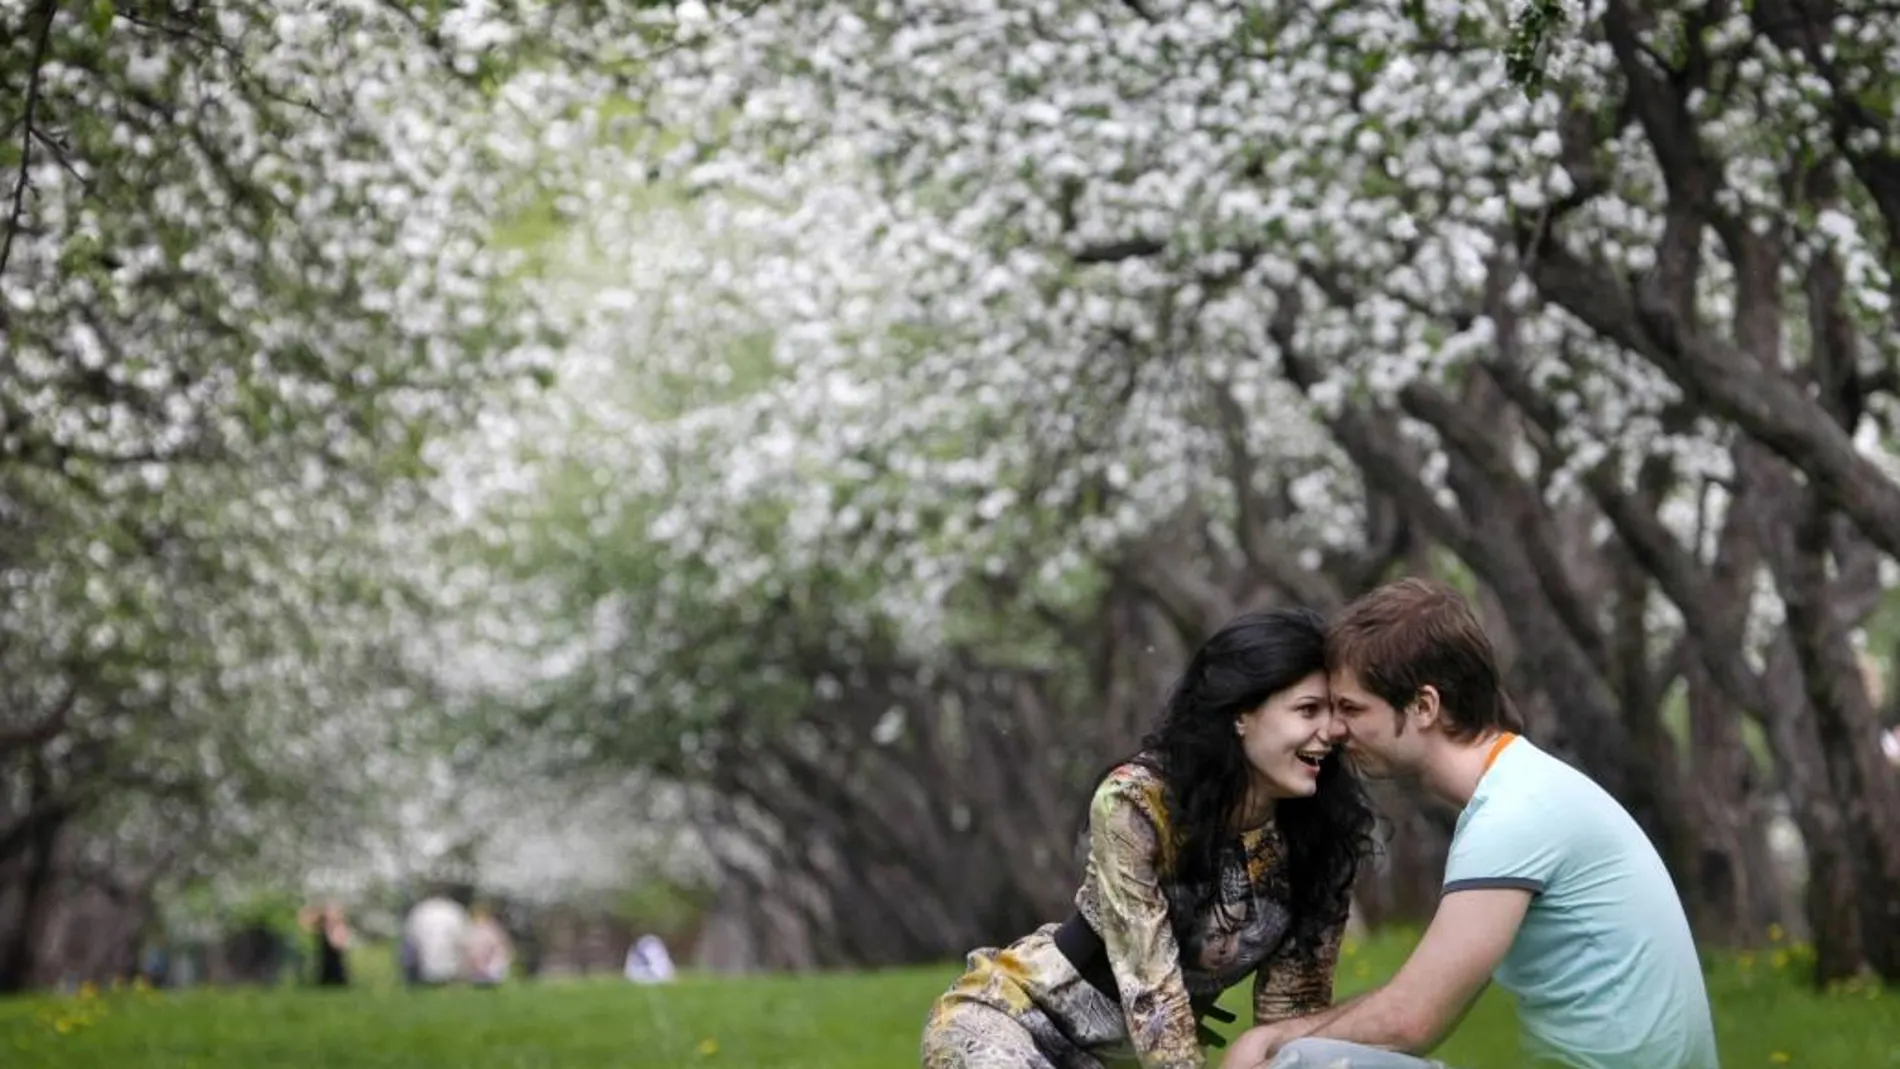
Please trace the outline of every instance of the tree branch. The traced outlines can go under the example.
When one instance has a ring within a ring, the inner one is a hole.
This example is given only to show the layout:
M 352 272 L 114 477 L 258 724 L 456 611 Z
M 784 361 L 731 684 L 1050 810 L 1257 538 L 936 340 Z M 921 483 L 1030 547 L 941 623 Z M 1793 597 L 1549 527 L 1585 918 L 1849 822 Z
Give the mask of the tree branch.
M 1235 536 L 1249 567 L 1305 605 L 1327 610 L 1343 605 L 1344 597 L 1321 575 L 1301 567 L 1284 548 L 1275 544 L 1266 519 L 1261 513 L 1261 495 L 1253 484 L 1257 463 L 1246 443 L 1246 416 L 1227 388 L 1217 384 L 1211 391 L 1229 461 L 1229 478 L 1236 500 Z
M 49 711 L 35 723 L 0 731 L 0 756 L 21 748 L 36 747 L 50 741 L 64 729 L 77 700 L 78 692 L 76 685 L 68 681 L 61 696 L 55 701 Z
M 1469 405 L 1459 404 L 1432 385 L 1414 381 L 1400 391 L 1401 404 L 1409 413 L 1435 427 L 1446 446 L 1464 456 L 1476 469 L 1490 492 L 1500 497 L 1511 516 L 1526 557 L 1546 598 L 1591 662 L 1606 679 L 1612 676 L 1608 641 L 1580 592 L 1580 586 L 1557 554 L 1558 539 L 1549 514 L 1532 487 L 1526 484 L 1500 446 L 1496 426 L 1480 426 Z
M 1759 0 L 1747 7 L 1756 29 L 1785 52 L 1800 55 L 1829 86 L 1833 117 L 1831 138 L 1871 196 L 1884 221 L 1890 250 L 1900 249 L 1900 158 L 1884 147 L 1892 142 L 1888 124 L 1843 83 L 1843 67 L 1828 55 L 1835 18 L 1835 4 L 1817 4 L 1809 0 Z M 1860 149 L 1854 134 L 1868 129 L 1881 134 L 1872 150 Z
M 1860 454 L 1848 432 L 1818 403 L 1773 369 L 1754 367 L 1755 361 L 1732 345 L 1688 330 L 1664 303 L 1653 299 L 1636 299 L 1601 266 L 1588 264 L 1560 243 L 1547 240 L 1529 266 L 1531 278 L 1545 298 L 1566 308 L 1598 333 L 1627 347 L 1663 371 L 1688 397 L 1726 419 L 1805 473 L 1822 493 L 1890 555 L 1900 557 L 1900 490 L 1874 462 Z
M 16 236 L 24 220 L 25 199 L 30 183 L 30 174 L 35 136 L 34 118 L 40 101 L 41 77 L 50 42 L 51 31 L 59 5 L 58 0 L 42 0 L 35 12 L 39 23 L 27 76 L 28 80 L 22 119 L 21 156 L 12 196 L 12 201 L 4 239 L 0 239 L 0 276 L 4 276 Z
M 1072 259 L 1076 264 L 1087 265 L 1113 263 L 1156 256 L 1167 249 L 1166 241 L 1150 238 L 1138 237 L 1082 247 L 1073 254 Z

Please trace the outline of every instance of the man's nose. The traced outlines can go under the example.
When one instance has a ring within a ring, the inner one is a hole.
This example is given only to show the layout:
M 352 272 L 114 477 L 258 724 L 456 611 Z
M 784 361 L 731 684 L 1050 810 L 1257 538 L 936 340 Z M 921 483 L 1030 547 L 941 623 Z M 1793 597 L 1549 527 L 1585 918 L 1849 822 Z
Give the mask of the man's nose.
M 1350 736 L 1350 729 L 1345 718 L 1335 712 L 1329 719 L 1325 732 L 1328 739 L 1334 742 L 1342 741 Z

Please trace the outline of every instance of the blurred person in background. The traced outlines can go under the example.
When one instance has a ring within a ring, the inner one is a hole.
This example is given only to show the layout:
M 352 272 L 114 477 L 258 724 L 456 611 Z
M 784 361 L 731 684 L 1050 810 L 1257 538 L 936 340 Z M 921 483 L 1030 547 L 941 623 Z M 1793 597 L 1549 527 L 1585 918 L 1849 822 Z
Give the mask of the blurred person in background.
M 509 977 L 513 959 L 512 942 L 507 932 L 486 904 L 477 904 L 470 914 L 470 920 L 464 939 L 465 976 L 468 981 L 478 986 L 491 986 L 500 984 Z
M 404 957 L 407 966 L 405 978 L 413 985 L 438 985 L 455 981 L 462 973 L 464 942 L 470 926 L 469 915 L 462 905 L 447 896 L 433 895 L 417 903 L 406 916 L 403 927 Z
M 352 934 L 340 905 L 332 901 L 317 907 L 306 907 L 299 915 L 300 926 L 313 935 L 317 965 L 316 982 L 319 987 L 343 987 L 348 985 L 348 973 L 346 957 L 352 941 Z
M 628 980 L 638 983 L 663 983 L 671 981 L 675 975 L 675 967 L 664 943 L 657 935 L 647 934 L 642 936 L 629 947 L 625 961 L 624 972 Z

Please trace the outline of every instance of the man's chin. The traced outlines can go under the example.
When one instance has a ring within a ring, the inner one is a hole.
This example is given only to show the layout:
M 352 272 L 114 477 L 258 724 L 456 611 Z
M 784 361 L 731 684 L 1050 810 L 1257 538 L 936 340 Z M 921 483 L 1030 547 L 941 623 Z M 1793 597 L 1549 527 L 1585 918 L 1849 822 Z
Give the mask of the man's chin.
M 1385 762 L 1360 752 L 1348 752 L 1347 759 L 1350 766 L 1356 775 L 1363 779 L 1384 780 L 1396 778 L 1393 771 Z

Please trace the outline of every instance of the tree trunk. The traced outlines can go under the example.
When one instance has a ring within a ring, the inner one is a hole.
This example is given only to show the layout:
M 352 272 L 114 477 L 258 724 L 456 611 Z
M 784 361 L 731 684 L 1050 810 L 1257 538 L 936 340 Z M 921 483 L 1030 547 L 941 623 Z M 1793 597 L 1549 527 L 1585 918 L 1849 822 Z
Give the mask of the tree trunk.
M 1701 884 L 1705 858 L 1723 856 L 1724 850 L 1709 842 L 1709 827 L 1692 819 L 1693 801 L 1688 795 L 1684 765 L 1662 719 L 1667 686 L 1652 663 L 1653 632 L 1648 623 L 1648 603 L 1651 581 L 1625 547 L 1613 541 L 1605 552 L 1610 556 L 1615 598 L 1613 605 L 1612 673 L 1629 732 L 1633 781 L 1650 783 L 1648 790 L 1631 790 L 1632 802 L 1648 804 L 1650 811 L 1646 828 L 1682 896 L 1692 895 Z M 1646 478 L 1661 469 L 1645 466 Z
M 1777 918 L 1778 882 L 1768 856 L 1765 821 L 1758 819 L 1753 760 L 1743 744 L 1740 713 L 1727 703 L 1698 661 L 1686 657 L 1686 696 L 1691 744 L 1685 777 L 1690 787 L 1685 793 L 1700 840 L 1682 889 L 1692 924 L 1700 939 L 1721 945 L 1743 947 L 1756 945 Z
M 18 910 L 15 919 L 17 927 L 0 939 L 0 993 L 17 993 L 27 991 L 33 982 L 42 928 L 41 922 L 49 904 L 56 862 L 56 852 L 65 822 L 48 820 L 40 823 L 30 836 L 27 848 L 21 860 L 22 875 Z
M 1852 895 L 1856 899 L 1867 963 L 1884 978 L 1900 981 L 1900 784 L 1884 766 L 1874 745 L 1879 723 L 1828 577 L 1831 509 L 1809 493 L 1805 516 L 1799 517 L 1791 551 L 1774 553 L 1785 602 L 1825 778 L 1841 810 L 1851 889 L 1831 889 L 1832 896 Z
M 1784 632 L 1771 649 L 1763 679 L 1770 708 L 1778 711 L 1768 731 L 1779 777 L 1791 803 L 1791 816 L 1802 839 L 1807 858 L 1807 878 L 1802 897 L 1816 957 L 1814 980 L 1818 985 L 1855 975 L 1865 969 L 1863 916 L 1855 889 L 1855 865 L 1847 842 L 1846 819 L 1828 784 L 1825 758 L 1803 693 L 1805 684 L 1792 640 Z

